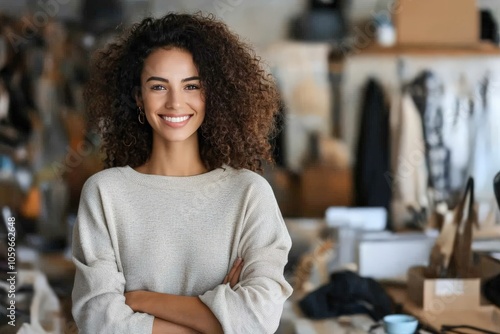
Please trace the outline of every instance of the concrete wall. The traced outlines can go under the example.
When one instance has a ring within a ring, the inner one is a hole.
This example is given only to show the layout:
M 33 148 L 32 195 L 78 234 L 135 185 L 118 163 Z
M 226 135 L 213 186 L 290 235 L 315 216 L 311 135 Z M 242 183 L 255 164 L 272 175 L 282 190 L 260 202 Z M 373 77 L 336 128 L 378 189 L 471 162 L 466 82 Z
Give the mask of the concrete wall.
M 167 0 L 124 0 L 125 19 L 127 23 L 138 21 L 146 15 L 159 16 L 171 11 L 182 12 L 193 12 L 200 11 L 213 13 L 227 23 L 232 29 L 258 48 L 264 48 L 277 41 L 286 37 L 290 18 L 301 12 L 307 4 L 307 0 Z M 43 5 L 49 3 L 57 3 L 57 10 L 54 18 L 80 20 L 80 10 L 83 0 L 0 0 L 0 11 L 14 15 L 18 15 L 28 8 L 35 12 L 43 10 Z
M 289 19 L 302 11 L 307 3 L 307 0 L 192 0 L 188 1 L 182 0 L 151 0 L 150 5 L 150 10 L 156 17 L 170 11 L 191 12 L 199 10 L 213 13 L 224 21 L 237 33 L 260 49 L 264 48 L 274 42 L 286 38 Z
M 299 13 L 307 6 L 308 0 L 123 0 L 125 7 L 126 22 L 134 22 L 147 15 L 160 16 L 170 11 L 194 12 L 200 10 L 214 13 L 230 25 L 232 29 L 252 43 L 258 48 L 263 48 L 285 37 L 287 33 L 289 19 Z M 41 10 L 42 4 L 56 2 L 59 6 L 56 17 L 67 19 L 79 19 L 82 0 L 0 0 L 0 11 L 18 15 L 26 8 L 30 8 L 35 11 Z M 347 12 L 348 16 L 354 23 L 370 19 L 374 13 L 387 9 L 394 0 L 350 0 Z M 500 22 L 500 0 L 477 0 L 480 8 L 490 8 Z

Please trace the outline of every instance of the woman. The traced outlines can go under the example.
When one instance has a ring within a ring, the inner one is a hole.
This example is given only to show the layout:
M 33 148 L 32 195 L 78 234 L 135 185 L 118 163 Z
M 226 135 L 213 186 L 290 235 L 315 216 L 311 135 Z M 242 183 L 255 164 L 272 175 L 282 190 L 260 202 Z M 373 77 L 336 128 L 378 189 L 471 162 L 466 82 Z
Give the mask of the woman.
M 77 268 L 73 293 L 73 314 L 81 333 L 274 333 L 278 326 L 284 302 L 293 290 L 282 276 L 291 242 L 270 185 L 257 173 L 263 160 L 270 160 L 269 137 L 274 130 L 273 119 L 278 110 L 279 101 L 274 82 L 261 68 L 259 58 L 220 22 L 202 15 L 170 14 L 160 19 L 146 18 L 97 55 L 86 96 L 92 124 L 96 124 L 102 134 L 107 169 L 91 177 L 83 187 L 73 244 L 73 257 Z

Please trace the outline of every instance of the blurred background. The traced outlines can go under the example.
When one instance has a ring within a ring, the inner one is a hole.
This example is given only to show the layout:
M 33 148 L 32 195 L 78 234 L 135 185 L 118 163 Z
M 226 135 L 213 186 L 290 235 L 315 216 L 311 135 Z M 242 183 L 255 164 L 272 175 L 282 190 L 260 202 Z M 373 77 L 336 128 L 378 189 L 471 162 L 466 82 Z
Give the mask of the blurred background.
M 70 312 L 74 268 L 71 262 L 71 235 L 77 212 L 81 188 L 88 177 L 102 169 L 99 138 L 86 123 L 85 104 L 82 94 L 88 75 L 88 63 L 93 52 L 107 44 L 125 28 L 147 16 L 159 17 L 170 11 L 213 13 L 257 50 L 276 79 L 284 106 L 279 123 L 283 130 L 273 139 L 275 166 L 265 166 L 264 176 L 271 183 L 294 243 L 286 273 L 297 289 L 309 292 L 329 279 L 324 276 L 341 268 L 353 268 L 360 276 L 406 282 L 406 271 L 413 265 L 426 265 L 446 215 L 459 206 L 469 177 L 475 179 L 474 198 L 477 220 L 472 245 L 473 250 L 494 254 L 499 251 L 499 217 L 493 180 L 500 167 L 500 56 L 499 39 L 500 0 L 167 0 L 1 0 L 0 5 L 0 143 L 1 275 L 4 283 L 10 270 L 8 233 L 15 224 L 15 268 L 19 272 L 17 314 L 16 327 L 8 326 L 7 295 L 2 295 L 1 333 L 16 332 L 23 323 L 39 324 L 38 333 L 76 333 Z M 307 320 L 291 303 L 284 313 L 281 333 L 330 333 L 343 328 L 335 319 L 328 323 Z M 333 240 L 330 257 L 317 258 L 305 268 L 307 279 L 296 279 L 303 256 L 326 240 Z M 38 291 L 44 291 L 44 301 L 33 307 L 33 297 Z M 355 330 L 365 334 L 369 321 L 365 319 Z M 325 269 L 324 274 L 311 275 L 316 267 Z M 309 281 L 308 289 L 297 282 Z

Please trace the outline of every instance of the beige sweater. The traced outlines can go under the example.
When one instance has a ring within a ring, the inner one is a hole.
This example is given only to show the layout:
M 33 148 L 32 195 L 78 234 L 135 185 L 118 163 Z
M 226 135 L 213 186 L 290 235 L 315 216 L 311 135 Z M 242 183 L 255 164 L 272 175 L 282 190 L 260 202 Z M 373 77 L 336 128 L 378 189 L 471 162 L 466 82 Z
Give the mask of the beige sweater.
M 91 177 L 84 186 L 73 236 L 73 260 L 77 268 L 73 293 L 73 315 L 81 334 L 152 333 L 153 316 L 133 311 L 125 304 L 124 291 L 145 290 L 187 296 L 198 296 L 212 311 L 221 323 L 225 333 L 274 333 L 278 326 L 284 302 L 292 292 L 291 286 L 284 280 L 283 271 L 292 244 L 271 188 L 265 179 L 253 172 L 225 167 L 201 175 L 186 177 L 174 177 L 142 174 L 127 166 L 105 170 Z M 239 283 L 232 288 L 222 282 L 238 255 L 245 260 Z

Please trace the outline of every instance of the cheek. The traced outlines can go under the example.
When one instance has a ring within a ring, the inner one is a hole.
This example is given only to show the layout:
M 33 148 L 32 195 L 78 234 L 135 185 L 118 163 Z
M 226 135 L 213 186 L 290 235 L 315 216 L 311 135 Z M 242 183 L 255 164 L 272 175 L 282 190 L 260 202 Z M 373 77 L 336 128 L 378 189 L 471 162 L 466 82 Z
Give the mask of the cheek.
M 200 95 L 192 96 L 189 100 L 188 104 L 195 110 L 199 113 L 205 113 L 205 102 L 203 97 L 200 93 Z
M 205 102 L 203 101 L 199 103 L 201 104 L 200 105 L 198 109 L 197 109 L 201 117 L 204 119 L 206 114 L 205 111 L 206 110 L 205 107 Z
M 165 94 L 157 93 L 159 92 L 148 92 L 144 94 L 143 95 L 143 102 L 145 106 L 148 110 L 155 110 L 159 107 L 160 107 L 164 104 L 165 104 L 166 99 Z
M 205 102 L 202 100 L 198 102 L 198 105 L 197 110 L 204 115 L 205 115 L 205 107 L 206 109 Z

